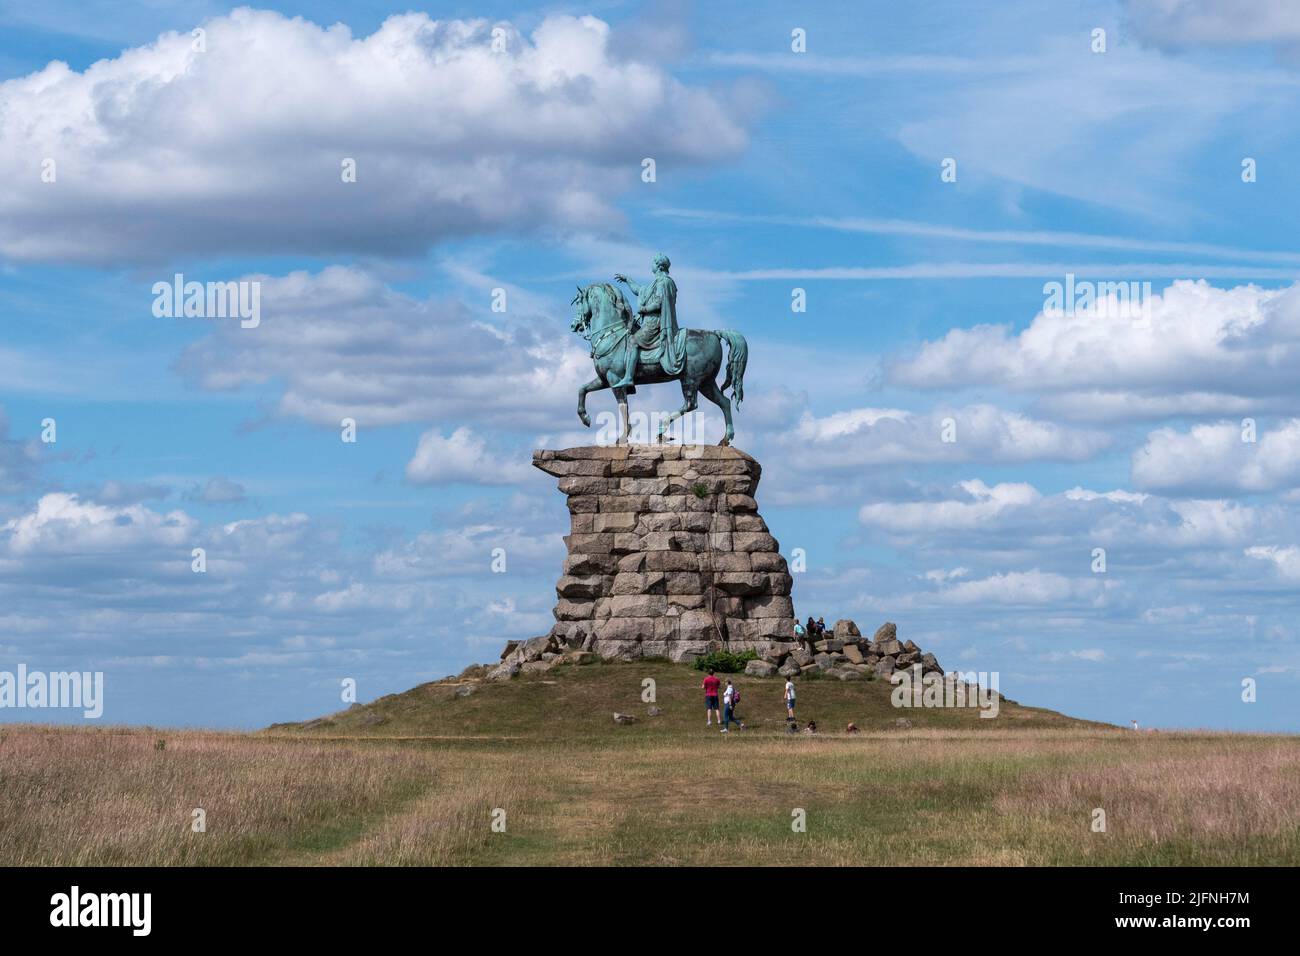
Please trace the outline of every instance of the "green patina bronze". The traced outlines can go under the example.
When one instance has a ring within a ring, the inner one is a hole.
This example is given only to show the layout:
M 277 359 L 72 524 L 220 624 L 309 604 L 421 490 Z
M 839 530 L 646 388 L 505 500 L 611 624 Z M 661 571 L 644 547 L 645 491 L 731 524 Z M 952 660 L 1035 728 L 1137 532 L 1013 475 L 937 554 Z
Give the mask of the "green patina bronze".
M 727 427 L 720 445 L 729 445 L 733 439 L 732 402 L 725 393 L 729 388 L 738 408 L 743 399 L 743 378 L 748 356 L 747 342 L 740 333 L 728 330 L 679 329 L 676 312 L 677 286 L 669 274 L 670 262 L 662 253 L 654 258 L 652 279 L 643 286 L 618 273 L 614 280 L 626 284 L 638 301 L 635 314 L 619 289 L 606 282 L 579 288 L 573 302 L 575 310 L 571 328 L 589 341 L 597 377 L 579 389 L 577 413 L 584 425 L 591 426 L 585 403 L 587 393 L 612 388 L 620 411 L 620 445 L 627 444 L 629 432 L 627 398 L 638 386 L 679 380 L 684 400 L 680 409 L 661 422 L 656 440 L 663 443 L 665 429 L 675 420 L 697 408 L 699 393 L 720 407 Z M 723 361 L 723 340 L 729 349 L 725 381 L 720 387 L 715 380 Z

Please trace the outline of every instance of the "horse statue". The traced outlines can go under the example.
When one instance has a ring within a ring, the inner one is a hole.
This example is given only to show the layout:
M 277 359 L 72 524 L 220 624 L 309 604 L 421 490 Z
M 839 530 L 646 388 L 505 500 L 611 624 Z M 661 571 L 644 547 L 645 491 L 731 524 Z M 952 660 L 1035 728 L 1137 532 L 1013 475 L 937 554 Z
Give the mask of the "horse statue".
M 635 315 L 619 289 L 608 283 L 594 283 L 576 292 L 571 330 L 580 333 L 589 343 L 597 376 L 578 390 L 577 415 L 586 427 L 591 424 L 585 405 L 587 393 L 610 388 L 614 393 L 620 412 L 619 446 L 628 444 L 630 429 L 627 398 L 638 386 L 679 380 L 683 396 L 682 407 L 659 424 L 657 443 L 665 442 L 665 431 L 672 422 L 697 408 L 699 393 L 722 409 L 725 420 L 725 434 L 719 445 L 728 446 L 734 437 L 732 402 L 725 393 L 729 388 L 738 408 L 743 400 L 743 376 L 748 360 L 748 343 L 740 333 L 728 330 L 677 329 L 675 309 L 676 285 L 668 275 L 668 259 L 660 254 L 655 261 L 655 279 L 641 287 L 619 275 L 615 279 L 628 284 L 641 303 Z M 720 388 L 715 380 L 723 361 L 722 341 L 728 344 L 727 376 Z

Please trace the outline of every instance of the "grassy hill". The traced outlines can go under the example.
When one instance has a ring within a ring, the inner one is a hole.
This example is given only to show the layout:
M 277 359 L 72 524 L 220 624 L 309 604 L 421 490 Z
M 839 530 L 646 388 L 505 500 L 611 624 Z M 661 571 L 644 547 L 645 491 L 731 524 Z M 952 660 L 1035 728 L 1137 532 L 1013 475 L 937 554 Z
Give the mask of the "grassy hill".
M 975 711 L 909 710 L 912 729 L 897 729 L 886 683 L 800 680 L 800 717 L 816 719 L 826 732 L 815 737 L 783 734 L 780 681 L 738 677 L 751 730 L 726 736 L 705 727 L 698 673 L 682 665 L 640 662 L 564 668 L 498 685 L 438 681 L 324 718 L 249 734 L 0 725 L 0 865 L 636 865 L 659 864 L 987 865 L 1300 864 L 1300 736 L 1203 733 L 1136 733 L 1004 702 L 998 719 L 980 719 Z M 661 716 L 650 717 L 640 695 L 644 678 L 654 679 Z M 195 833 L 190 823 L 197 808 L 205 812 L 206 829 Z M 613 723 L 615 710 L 638 716 L 632 726 Z M 1105 831 L 1093 828 L 1098 809 L 1106 814 Z M 864 732 L 841 733 L 850 719 Z
M 268 732 L 350 737 L 436 736 L 666 740 L 705 733 L 701 673 L 685 665 L 648 661 L 557 667 L 543 674 L 522 675 L 503 683 L 479 683 L 480 669 L 470 669 L 463 676 L 425 684 L 312 721 L 274 725 Z M 798 715 L 802 724 L 813 718 L 822 734 L 842 731 L 851 720 L 862 730 L 894 730 L 897 718 L 904 717 L 917 729 L 989 730 L 1010 728 L 1059 729 L 1109 726 L 1071 718 L 1049 710 L 1025 707 L 1003 698 L 996 718 L 980 718 L 978 708 L 894 708 L 890 701 L 891 685 L 884 681 L 847 681 L 820 677 L 798 679 Z M 743 694 L 739 712 L 752 734 L 784 733 L 783 679 L 727 674 Z M 652 718 L 646 715 L 651 704 L 643 701 L 643 680 L 654 680 L 655 704 L 663 713 Z M 637 724 L 621 727 L 612 720 L 615 711 L 637 717 Z

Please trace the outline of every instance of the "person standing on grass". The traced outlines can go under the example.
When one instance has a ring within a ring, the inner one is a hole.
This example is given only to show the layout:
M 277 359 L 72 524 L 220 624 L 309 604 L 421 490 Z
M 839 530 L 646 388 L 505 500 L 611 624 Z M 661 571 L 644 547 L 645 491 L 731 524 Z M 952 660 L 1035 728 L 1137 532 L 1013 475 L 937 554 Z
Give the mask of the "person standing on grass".
M 721 682 L 716 676 L 713 668 L 709 668 L 707 675 L 703 681 L 702 686 L 705 695 L 706 711 L 706 726 L 712 726 L 713 716 L 717 716 L 718 723 L 722 725 L 722 718 L 719 706 L 719 690 Z
M 793 721 L 795 717 L 796 694 L 794 685 L 791 679 L 788 678 L 785 684 L 784 691 L 784 699 L 787 711 L 787 721 Z
M 735 708 L 739 701 L 740 695 L 738 690 L 733 686 L 732 681 L 728 678 L 723 698 L 723 722 L 722 733 L 727 733 L 730 722 L 736 722 L 742 730 L 746 729 L 744 724 L 735 713 Z

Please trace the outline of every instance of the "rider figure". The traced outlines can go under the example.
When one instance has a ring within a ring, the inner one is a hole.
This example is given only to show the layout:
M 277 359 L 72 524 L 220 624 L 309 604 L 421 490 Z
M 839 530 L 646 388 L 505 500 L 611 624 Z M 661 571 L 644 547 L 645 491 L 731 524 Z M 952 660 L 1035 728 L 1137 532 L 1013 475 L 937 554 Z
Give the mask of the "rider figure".
M 638 299 L 637 314 L 633 330 L 637 346 L 646 351 L 660 348 L 661 354 L 654 356 L 643 356 L 644 359 L 656 358 L 667 374 L 676 375 L 681 369 L 684 358 L 684 349 L 679 348 L 675 305 L 677 293 L 676 284 L 669 274 L 670 262 L 667 256 L 661 253 L 655 256 L 652 267 L 655 274 L 648 284 L 641 285 L 620 274 L 615 274 L 615 280 L 625 284 Z

